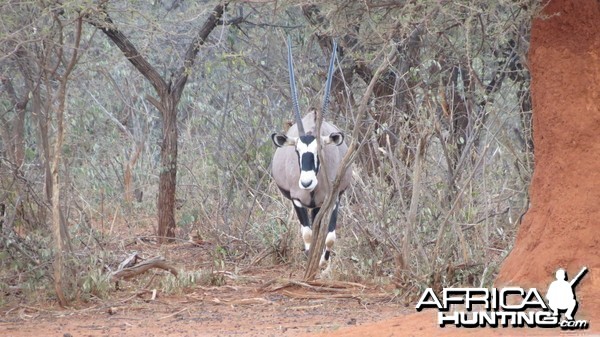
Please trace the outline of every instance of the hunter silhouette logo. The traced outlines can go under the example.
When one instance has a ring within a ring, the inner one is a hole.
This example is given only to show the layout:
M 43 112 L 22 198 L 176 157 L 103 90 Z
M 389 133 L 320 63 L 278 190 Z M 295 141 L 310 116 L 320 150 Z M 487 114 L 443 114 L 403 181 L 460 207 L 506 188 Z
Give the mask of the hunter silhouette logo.
M 432 288 L 427 288 L 423 293 L 416 306 L 416 310 L 420 311 L 424 308 L 438 308 L 438 324 L 442 327 L 449 325 L 468 328 L 479 327 L 537 327 L 569 329 L 587 329 L 590 323 L 586 320 L 575 320 L 574 316 L 577 310 L 578 304 L 575 293 L 575 288 L 589 270 L 585 266 L 569 283 L 565 269 L 558 269 L 555 274 L 556 280 L 551 282 L 546 293 L 547 303 L 536 288 L 524 289 L 520 287 L 488 288 L 444 288 L 439 296 L 435 294 Z M 565 320 L 560 320 L 561 312 L 564 312 Z M 477 305 L 480 311 L 474 311 L 474 305 Z
M 585 266 L 571 282 L 567 282 L 567 275 L 565 269 L 558 269 L 556 272 L 556 280 L 551 283 L 548 289 L 546 297 L 548 301 L 548 306 L 552 309 L 554 316 L 559 316 L 561 311 L 566 311 L 565 315 L 566 319 L 572 321 L 578 305 L 575 294 L 575 287 L 587 272 L 589 270 Z

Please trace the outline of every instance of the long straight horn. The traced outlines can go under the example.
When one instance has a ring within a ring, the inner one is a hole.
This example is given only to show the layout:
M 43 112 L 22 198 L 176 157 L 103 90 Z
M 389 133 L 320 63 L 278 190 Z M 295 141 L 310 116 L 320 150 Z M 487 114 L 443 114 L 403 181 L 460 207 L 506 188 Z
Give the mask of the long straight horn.
M 291 39 L 288 35 L 288 64 L 290 87 L 292 100 L 294 113 L 298 130 L 299 136 L 304 136 L 305 134 L 300 113 L 298 100 L 295 81 L 291 43 Z
M 326 83 L 324 96 L 322 110 L 322 115 L 325 116 L 329 106 L 330 100 L 330 96 L 331 84 L 334 70 L 335 66 L 335 62 L 337 50 L 337 42 L 334 38 L 333 42 L 332 51 L 328 70 Z

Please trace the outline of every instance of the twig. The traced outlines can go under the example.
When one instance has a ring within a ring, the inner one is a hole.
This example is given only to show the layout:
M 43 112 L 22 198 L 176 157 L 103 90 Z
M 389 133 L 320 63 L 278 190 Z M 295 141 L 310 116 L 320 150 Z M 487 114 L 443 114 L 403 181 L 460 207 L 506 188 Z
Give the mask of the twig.
M 234 300 L 222 300 L 217 298 L 213 298 L 212 302 L 217 304 L 234 305 L 269 305 L 273 304 L 273 302 L 264 298 L 249 298 Z
M 257 255 L 256 255 L 250 263 L 251 266 L 253 266 L 257 264 L 265 258 L 273 253 L 273 248 L 271 247 L 266 247 Z
M 367 287 L 361 284 L 338 281 L 302 281 L 287 279 L 282 280 L 275 279 L 268 282 L 260 288 L 262 291 L 275 292 L 291 286 L 298 286 L 317 292 L 348 293 L 356 290 L 356 288 L 360 288 L 363 292 Z M 266 289 L 275 283 L 281 283 L 268 290 Z
M 294 307 L 290 307 L 285 309 L 286 311 L 291 310 L 308 310 L 318 308 L 323 306 L 323 304 L 317 304 L 317 305 L 299 306 Z
M 283 290 L 282 293 L 286 296 L 297 299 L 331 299 L 348 298 L 352 298 L 360 301 L 361 297 L 351 293 L 345 294 L 335 294 L 313 293 L 300 293 L 294 292 L 287 290 Z
M 122 304 L 127 302 L 146 293 L 147 293 L 151 292 L 148 290 L 145 290 L 137 292 L 136 293 L 124 299 L 119 301 L 118 303 Z
M 439 263 L 440 248 L 442 243 L 443 234 L 444 234 L 446 225 L 450 222 L 449 220 L 451 215 L 453 214 L 458 205 L 463 193 L 468 189 L 466 188 L 461 188 L 452 205 L 450 209 L 445 216 L 439 226 L 436 238 L 436 243 L 434 248 L 434 252 L 430 264 L 432 272 L 435 272 Z M 483 151 L 481 156 L 475 165 L 475 168 L 479 167 L 482 164 L 488 149 L 489 149 L 489 145 L 486 145 Z M 462 232 L 458 231 L 459 239 L 463 248 L 463 255 L 466 260 L 466 245 L 464 237 L 462 236 Z M 471 181 L 475 175 L 477 169 L 474 169 L 470 174 L 463 185 L 463 187 L 468 185 Z
M 161 320 L 169 318 L 177 315 L 187 310 L 189 310 L 189 307 L 187 307 L 183 309 L 174 313 L 170 314 L 169 315 L 158 318 L 158 320 Z
M 307 281 L 308 284 L 315 286 L 334 288 L 348 288 L 352 287 L 365 289 L 369 288 L 367 286 L 359 283 L 343 281 L 329 280 L 314 280 L 312 281 Z

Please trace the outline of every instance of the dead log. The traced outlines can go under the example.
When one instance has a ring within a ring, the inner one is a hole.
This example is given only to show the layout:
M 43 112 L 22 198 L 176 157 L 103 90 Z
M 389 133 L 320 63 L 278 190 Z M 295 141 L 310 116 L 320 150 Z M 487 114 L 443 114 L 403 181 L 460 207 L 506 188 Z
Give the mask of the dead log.
M 168 263 L 163 257 L 159 256 L 146 260 L 136 265 L 124 268 L 116 271 L 112 273 L 111 278 L 112 282 L 116 282 L 122 279 L 127 280 L 133 277 L 143 273 L 153 268 L 159 268 L 168 271 L 175 276 L 179 275 L 178 274 L 175 268 Z

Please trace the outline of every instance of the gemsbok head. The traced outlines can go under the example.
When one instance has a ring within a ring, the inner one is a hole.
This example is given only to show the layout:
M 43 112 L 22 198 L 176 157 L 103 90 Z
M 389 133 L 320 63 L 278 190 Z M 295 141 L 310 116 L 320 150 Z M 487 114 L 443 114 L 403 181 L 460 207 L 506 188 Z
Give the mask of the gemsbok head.
M 344 140 L 344 134 L 333 124 L 323 121 L 320 130 L 320 137 L 322 149 L 322 158 L 319 154 L 316 133 L 316 111 L 311 111 L 302 119 L 300 114 L 296 89 L 291 45 L 291 41 L 288 37 L 288 63 L 291 94 L 295 120 L 295 124 L 290 127 L 286 133 L 274 133 L 270 136 L 277 148 L 274 155 L 272 165 L 272 174 L 277 185 L 285 197 L 292 201 L 297 215 L 301 224 L 301 230 L 305 251 L 309 251 L 312 238 L 312 223 L 317 215 L 334 180 L 340 164 L 348 148 Z M 328 233 L 326 237 L 325 249 L 321 257 L 320 266 L 325 266 L 329 260 L 336 237 L 335 233 L 339 203 L 339 197 L 349 185 L 351 181 L 352 169 L 348 168 L 343 174 L 335 205 L 328 226 Z M 332 54 L 329 65 L 322 109 L 323 116 L 328 107 L 331 83 L 335 61 L 337 45 L 334 40 Z M 320 169 L 323 162 L 326 167 L 327 175 Z M 329 184 L 323 183 L 325 179 L 329 180 Z

